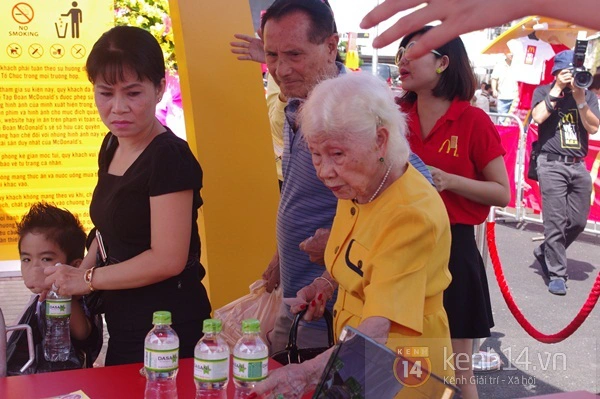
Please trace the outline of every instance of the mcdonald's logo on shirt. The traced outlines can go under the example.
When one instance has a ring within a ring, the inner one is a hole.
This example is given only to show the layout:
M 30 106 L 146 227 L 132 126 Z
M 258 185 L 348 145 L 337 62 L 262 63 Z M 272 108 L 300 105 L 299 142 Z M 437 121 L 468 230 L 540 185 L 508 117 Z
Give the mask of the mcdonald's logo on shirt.
M 458 136 L 457 136 L 452 135 L 450 139 L 446 139 L 441 145 L 438 151 L 438 153 L 442 153 L 445 151 L 446 154 L 449 154 L 452 149 L 453 151 L 453 155 L 454 157 L 458 157 L 458 152 L 457 154 L 458 146 Z
M 563 114 L 562 117 L 562 122 L 563 124 L 567 123 L 571 124 L 575 124 L 575 119 L 573 113 L 569 112 L 570 113 Z
M 527 65 L 533 65 L 537 49 L 537 47 L 532 45 L 528 45 L 526 51 L 524 62 Z

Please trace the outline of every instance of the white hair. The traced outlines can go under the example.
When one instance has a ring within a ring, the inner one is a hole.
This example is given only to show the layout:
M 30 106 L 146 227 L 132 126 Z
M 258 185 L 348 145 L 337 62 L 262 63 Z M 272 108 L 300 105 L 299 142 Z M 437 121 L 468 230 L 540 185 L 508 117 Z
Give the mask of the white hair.
M 334 78 L 325 80 L 314 88 L 301 108 L 299 115 L 299 123 L 304 138 L 311 138 L 318 134 L 324 134 L 355 139 L 367 145 L 375 141 L 377 126 L 383 126 L 389 131 L 388 147 L 385 155 L 390 161 L 404 163 L 408 160 L 410 150 L 406 137 L 407 128 L 405 115 L 394 101 L 394 96 L 387 83 L 369 73 L 357 72 L 350 72 Z

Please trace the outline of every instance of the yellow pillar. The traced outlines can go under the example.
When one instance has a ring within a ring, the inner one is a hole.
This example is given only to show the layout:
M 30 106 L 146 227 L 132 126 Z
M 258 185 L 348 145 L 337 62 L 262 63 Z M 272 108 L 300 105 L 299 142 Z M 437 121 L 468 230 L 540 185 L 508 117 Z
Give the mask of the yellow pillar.
M 187 0 L 170 0 L 170 5 L 181 84 L 188 142 L 200 161 L 204 174 L 203 200 L 203 224 L 199 221 L 203 244 L 203 262 L 208 272 L 208 290 L 215 309 L 248 292 L 248 285 L 261 276 L 275 250 L 275 227 L 278 196 L 277 176 L 259 63 L 241 62 L 230 52 L 229 43 L 236 32 L 251 33 L 253 29 L 248 0 L 209 1 Z

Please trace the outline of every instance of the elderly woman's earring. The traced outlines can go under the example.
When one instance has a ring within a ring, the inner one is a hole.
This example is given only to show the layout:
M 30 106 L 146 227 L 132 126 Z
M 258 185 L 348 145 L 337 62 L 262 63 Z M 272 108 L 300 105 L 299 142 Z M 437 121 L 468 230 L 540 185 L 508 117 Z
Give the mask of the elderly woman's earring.
M 383 163 L 384 161 L 384 157 L 380 157 L 379 160 L 379 162 Z

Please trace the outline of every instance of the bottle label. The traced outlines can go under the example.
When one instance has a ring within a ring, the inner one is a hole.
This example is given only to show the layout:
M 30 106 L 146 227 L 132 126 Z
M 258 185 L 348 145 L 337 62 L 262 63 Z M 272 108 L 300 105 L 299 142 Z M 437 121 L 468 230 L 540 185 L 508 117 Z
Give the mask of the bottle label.
M 265 379 L 268 375 L 268 359 L 267 357 L 259 359 L 243 359 L 233 356 L 233 373 L 235 378 L 241 381 L 259 381 Z
M 177 370 L 178 366 L 178 348 L 174 349 L 165 350 L 161 350 L 145 348 L 144 363 L 145 369 L 156 372 L 168 372 L 172 371 Z
M 201 359 L 195 357 L 194 364 L 194 377 L 197 381 L 208 382 L 222 382 L 227 381 L 229 373 L 229 359 L 227 358 L 211 360 Z
M 71 299 L 46 299 L 46 317 L 63 318 L 71 316 Z

